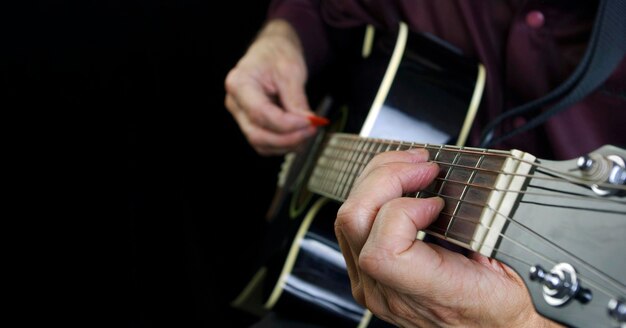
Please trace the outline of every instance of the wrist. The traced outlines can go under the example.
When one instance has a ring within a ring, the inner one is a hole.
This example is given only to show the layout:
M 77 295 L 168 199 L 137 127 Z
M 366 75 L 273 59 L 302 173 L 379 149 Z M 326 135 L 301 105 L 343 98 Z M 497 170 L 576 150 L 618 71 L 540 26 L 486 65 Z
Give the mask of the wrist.
M 280 19 L 276 19 L 268 21 L 258 35 L 256 39 L 265 38 L 281 38 L 286 40 L 290 42 L 296 48 L 301 51 L 302 47 L 300 40 L 294 28 L 286 20 Z
M 524 318 L 520 318 L 517 325 L 513 326 L 521 328 L 525 327 L 542 328 L 564 328 L 564 326 L 556 322 L 544 317 L 535 311 L 533 311 L 530 317 Z

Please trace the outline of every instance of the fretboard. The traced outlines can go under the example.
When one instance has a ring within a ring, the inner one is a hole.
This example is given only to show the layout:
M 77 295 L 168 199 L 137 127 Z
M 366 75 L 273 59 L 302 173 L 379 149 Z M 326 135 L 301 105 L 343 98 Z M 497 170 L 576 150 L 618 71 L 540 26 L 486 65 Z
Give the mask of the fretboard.
M 439 175 L 431 185 L 424 189 L 404 196 L 421 198 L 439 196 L 446 201 L 438 219 L 424 231 L 470 249 L 478 251 L 487 256 L 491 256 L 502 229 L 513 207 L 535 158 L 531 155 L 518 151 L 504 151 L 452 146 L 432 145 L 362 137 L 356 135 L 337 133 L 330 136 L 309 180 L 309 190 L 341 202 L 347 198 L 357 177 L 376 154 L 388 151 L 422 148 L 429 151 L 429 160 L 438 164 L 440 168 Z

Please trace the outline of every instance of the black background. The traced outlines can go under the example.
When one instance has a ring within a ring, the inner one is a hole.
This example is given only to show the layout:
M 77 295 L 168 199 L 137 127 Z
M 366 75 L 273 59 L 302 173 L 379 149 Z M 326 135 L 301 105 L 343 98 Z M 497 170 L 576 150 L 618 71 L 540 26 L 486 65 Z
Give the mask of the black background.
M 43 152 L 53 144 L 64 144 L 54 154 L 54 161 L 64 162 L 61 166 L 75 174 L 78 197 L 64 203 L 67 212 L 80 212 L 81 225 L 70 221 L 65 225 L 84 241 L 106 230 L 105 237 L 91 243 L 71 242 L 72 252 L 82 248 L 83 255 L 70 258 L 74 265 L 82 266 L 82 261 L 94 263 L 93 270 L 73 271 L 69 284 L 77 283 L 83 297 L 72 301 L 100 308 L 82 322 L 89 327 L 106 322 L 118 327 L 199 327 L 218 326 L 217 322 L 227 322 L 226 326 L 246 326 L 255 319 L 229 308 L 228 303 L 249 279 L 264 226 L 262 218 L 271 199 L 281 157 L 260 157 L 248 145 L 224 105 L 224 77 L 243 53 L 262 23 L 269 1 L 217 2 L 202 0 L 159 0 L 67 1 L 21 2 L 3 5 L 1 78 L 4 110 L 33 118 L 32 125 L 48 127 L 34 137 Z M 60 312 L 60 317 L 79 315 L 74 311 Z M 99 251 L 85 250 L 97 243 Z

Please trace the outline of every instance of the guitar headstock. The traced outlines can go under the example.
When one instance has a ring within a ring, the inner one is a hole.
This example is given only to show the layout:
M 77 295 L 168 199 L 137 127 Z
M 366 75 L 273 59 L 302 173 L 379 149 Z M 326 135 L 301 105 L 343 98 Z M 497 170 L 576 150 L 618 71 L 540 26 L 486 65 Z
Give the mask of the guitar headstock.
M 514 209 L 501 233 L 502 237 L 492 256 L 506 263 L 517 271 L 525 281 L 537 311 L 547 317 L 570 326 L 581 327 L 626 327 L 626 244 L 624 240 L 626 229 L 626 150 L 613 146 L 605 146 L 578 158 L 566 161 L 537 160 L 525 186 L 520 192 Z

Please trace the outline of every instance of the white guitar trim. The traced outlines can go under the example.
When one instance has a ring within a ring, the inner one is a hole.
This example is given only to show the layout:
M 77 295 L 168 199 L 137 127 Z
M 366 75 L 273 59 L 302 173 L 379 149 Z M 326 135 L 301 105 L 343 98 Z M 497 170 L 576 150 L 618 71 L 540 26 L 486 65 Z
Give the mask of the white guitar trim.
M 405 22 L 400 22 L 399 31 L 393 52 L 388 66 L 380 86 L 359 135 L 365 137 L 369 136 L 386 98 L 388 94 L 395 77 L 405 50 L 406 44 L 408 37 L 408 28 Z
M 268 310 L 273 308 L 283 292 L 285 283 L 288 278 L 297 258 L 300 248 L 301 242 L 309 228 L 314 218 L 320 210 L 330 199 L 326 198 L 320 198 L 313 205 L 305 217 L 295 237 L 288 254 L 278 280 L 270 296 L 264 306 Z
M 403 57 L 405 51 L 408 38 L 408 27 L 406 23 L 400 21 L 399 29 L 394 49 L 387 68 L 376 95 L 359 135 L 363 137 L 369 137 L 373 128 L 391 88 Z M 458 146 L 464 146 L 466 142 L 480 104 L 486 82 L 486 70 L 484 66 L 479 63 L 477 69 L 477 75 L 474 90 L 468 108 L 467 113 L 455 145 Z M 374 28 L 371 26 L 367 26 L 362 52 L 364 58 L 368 57 L 371 52 L 374 35 Z
M 466 117 L 465 119 L 457 141 L 456 146 L 464 146 L 470 131 L 473 122 L 479 107 L 482 97 L 484 88 L 486 81 L 486 69 L 482 64 L 478 64 L 478 73 L 473 94 L 471 100 Z

